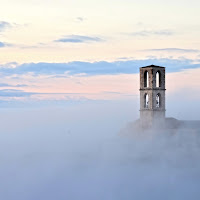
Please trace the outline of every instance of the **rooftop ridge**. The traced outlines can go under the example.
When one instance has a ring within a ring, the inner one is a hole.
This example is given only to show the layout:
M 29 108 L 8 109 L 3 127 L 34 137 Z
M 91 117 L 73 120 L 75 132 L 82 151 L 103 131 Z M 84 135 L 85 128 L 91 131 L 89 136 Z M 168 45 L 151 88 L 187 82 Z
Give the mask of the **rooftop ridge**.
M 153 67 L 160 68 L 166 68 L 164 67 L 155 65 L 151 64 L 153 65 L 150 65 L 142 67 L 141 68 Z

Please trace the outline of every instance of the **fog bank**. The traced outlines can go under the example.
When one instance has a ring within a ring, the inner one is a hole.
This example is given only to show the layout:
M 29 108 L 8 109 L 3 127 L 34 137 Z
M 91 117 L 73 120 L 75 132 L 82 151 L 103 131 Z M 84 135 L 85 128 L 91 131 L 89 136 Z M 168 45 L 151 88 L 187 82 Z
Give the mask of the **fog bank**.
M 71 199 L 75 200 L 84 199 L 107 200 L 136 199 L 143 200 L 150 199 L 154 200 L 159 199 L 173 199 L 177 200 L 190 199 L 199 199 L 200 195 L 199 189 L 200 179 L 199 166 L 200 168 L 200 159 L 199 155 L 200 147 L 200 138 L 198 134 L 194 134 L 186 131 L 178 131 L 175 135 L 162 132 L 154 132 L 148 135 L 139 134 L 132 129 L 132 135 L 128 137 L 123 135 L 123 131 L 129 121 L 138 117 L 137 111 L 129 111 L 131 106 L 118 103 L 114 104 L 83 104 L 67 107 L 41 108 L 7 109 L 2 110 L 0 115 L 1 121 L 0 148 L 1 153 L 0 182 L 0 198 L 7 200 L 21 199 L 22 200 L 40 200 L 44 199 L 53 200 L 57 199 L 62 200 Z

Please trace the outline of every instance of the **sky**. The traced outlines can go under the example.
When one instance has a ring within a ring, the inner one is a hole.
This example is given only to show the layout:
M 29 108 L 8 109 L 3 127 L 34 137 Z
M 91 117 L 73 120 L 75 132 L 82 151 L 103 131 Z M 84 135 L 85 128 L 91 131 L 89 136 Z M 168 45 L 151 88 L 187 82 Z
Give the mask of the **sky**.
M 61 0 L 56 1 L 50 0 L 39 1 L 35 0 L 9 0 L 1 2 L 0 37 L 0 99 L 2 103 L 11 102 L 30 102 L 48 101 L 111 100 L 132 100 L 138 97 L 138 77 L 139 67 L 154 64 L 166 67 L 169 80 L 167 87 L 170 96 L 176 91 L 183 94 L 183 88 L 188 88 L 184 92 L 188 92 L 191 98 L 200 99 L 198 93 L 190 92 L 199 88 L 198 78 L 200 63 L 200 41 L 199 36 L 200 28 L 199 24 L 200 18 L 198 9 L 199 1 L 170 1 L 143 0 L 139 1 L 129 0 L 124 1 L 118 0 L 105 1 L 77 0 L 73 1 Z M 173 76 L 176 80 L 176 85 L 172 84 Z M 188 80 L 183 82 L 183 78 Z
M 113 61 L 122 58 L 127 58 L 144 59 L 149 56 L 164 57 L 185 57 L 195 59 L 199 59 L 199 34 L 200 30 L 199 25 L 199 15 L 198 8 L 200 3 L 195 0 L 189 1 L 182 1 L 178 0 L 174 1 L 170 0 L 167 2 L 163 0 L 140 0 L 142 1 L 126 0 L 97 1 L 87 0 L 83 1 L 79 0 L 72 1 L 64 0 L 23 1 L 7 0 L 9 1 L 2 1 L 0 10 L 2 14 L 0 26 L 1 36 L 1 56 L 0 54 L 1 63 L 12 62 L 17 62 L 21 63 L 28 62 L 56 62 L 85 61 Z

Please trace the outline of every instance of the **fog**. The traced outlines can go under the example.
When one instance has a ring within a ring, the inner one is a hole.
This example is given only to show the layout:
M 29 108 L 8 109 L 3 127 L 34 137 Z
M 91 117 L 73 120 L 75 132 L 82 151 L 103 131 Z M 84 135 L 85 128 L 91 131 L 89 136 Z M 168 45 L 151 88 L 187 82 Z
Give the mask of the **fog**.
M 147 133 L 141 134 L 134 130 L 127 130 L 132 133 L 128 137 L 126 134 L 128 123 L 138 118 L 139 110 L 137 101 L 114 101 L 96 102 L 94 101 L 75 104 L 68 106 L 55 106 L 39 107 L 9 108 L 1 109 L 0 116 L 1 123 L 0 146 L 0 157 L 1 161 L 0 170 L 0 199 L 5 200 L 13 200 L 17 199 L 24 200 L 77 200 L 81 199 L 94 200 L 130 200 L 135 199 L 137 200 L 156 199 L 179 200 L 190 199 L 195 200 L 200 198 L 200 193 L 199 189 L 200 181 L 200 137 L 195 133 L 184 130 L 180 130 L 175 134 L 164 133 L 164 131 Z M 182 113 L 171 104 L 169 107 L 169 114 L 181 115 L 183 120 L 185 111 L 184 108 Z M 195 116 L 199 116 L 196 110 Z M 188 115 L 193 115 L 193 113 L 188 113 Z

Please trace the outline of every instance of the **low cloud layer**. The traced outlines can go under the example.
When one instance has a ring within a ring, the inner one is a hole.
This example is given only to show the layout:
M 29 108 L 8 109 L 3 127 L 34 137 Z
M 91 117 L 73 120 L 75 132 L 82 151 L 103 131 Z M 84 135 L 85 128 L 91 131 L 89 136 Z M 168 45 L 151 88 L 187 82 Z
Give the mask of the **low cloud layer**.
M 143 31 L 132 32 L 131 35 L 136 36 L 148 37 L 153 36 L 169 36 L 174 35 L 174 32 L 170 30 L 141 30 Z
M 25 97 L 30 96 L 36 93 L 26 92 L 22 90 L 10 89 L 2 89 L 4 90 L 0 90 L 0 97 Z
M 29 85 L 23 84 L 18 84 L 14 85 L 6 83 L 0 83 L 0 87 L 18 87 L 16 88 L 21 87 L 26 87 Z
M 0 48 L 2 48 L 7 47 L 12 45 L 9 44 L 4 42 L 0 42 Z
M 174 48 L 165 48 L 161 49 L 149 49 L 146 51 L 159 52 L 172 52 L 175 53 L 173 52 L 188 53 L 196 53 L 200 52 L 200 50 L 194 49 L 188 49 Z
M 40 109 L 23 109 L 1 110 L 0 116 L 1 120 L 0 148 L 1 154 L 1 164 L 0 173 L 1 177 L 0 188 L 0 198 L 8 200 L 27 200 L 44 199 L 53 200 L 57 199 L 61 200 L 72 199 L 77 200 L 81 199 L 94 200 L 131 200 L 135 199 L 140 200 L 156 200 L 165 199 L 186 200 L 190 199 L 194 200 L 198 200 L 200 196 L 199 186 L 200 182 L 199 168 L 200 166 L 200 139 L 199 134 L 190 131 L 180 130 L 173 134 L 169 134 L 164 132 L 150 132 L 139 134 L 133 129 L 130 129 L 131 135 L 127 136 L 122 128 L 121 135 L 118 134 L 120 129 L 126 125 L 126 121 L 135 119 L 135 114 L 129 105 L 110 103 L 105 104 L 86 104 L 64 107 L 61 109 L 56 108 Z
M 83 17 L 78 17 L 74 20 L 76 20 L 76 22 L 83 22 L 87 19 Z
M 11 26 L 13 25 L 8 22 L 4 21 L 0 21 L 0 32 L 2 32 L 6 30 L 7 29 L 13 27 Z
M 104 61 L 89 63 L 91 62 L 82 62 L 78 61 L 67 63 L 27 63 L 19 65 L 17 63 L 13 68 L 13 63 L 9 64 L 3 65 L 0 67 L 0 71 L 1 75 L 6 76 L 10 76 L 14 74 L 26 74 L 30 73 L 34 75 L 59 75 L 63 74 L 68 75 L 83 75 L 87 76 L 100 75 L 105 75 L 126 74 L 130 74 L 139 73 L 139 67 L 148 65 L 153 64 L 166 67 L 168 72 L 177 72 L 186 69 L 194 69 L 200 67 L 200 63 L 194 64 L 194 60 L 184 59 L 167 59 L 169 58 L 163 59 L 156 59 L 152 59 L 140 60 L 132 60 L 122 61 L 108 62 Z
M 95 42 L 99 42 L 104 41 L 101 38 L 97 37 L 86 36 L 80 35 L 70 35 L 63 37 L 59 39 L 55 40 L 55 42 L 68 43 L 84 43 Z

